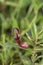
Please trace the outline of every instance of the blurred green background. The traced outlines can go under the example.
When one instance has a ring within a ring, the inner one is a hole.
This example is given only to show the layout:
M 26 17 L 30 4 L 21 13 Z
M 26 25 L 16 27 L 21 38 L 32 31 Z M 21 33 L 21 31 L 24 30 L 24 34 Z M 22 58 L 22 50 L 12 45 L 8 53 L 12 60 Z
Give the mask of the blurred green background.
M 43 0 L 0 0 L 0 65 L 43 65 Z M 28 48 L 25 49 L 19 46 L 16 42 L 12 37 L 11 34 L 12 28 L 15 28 L 13 27 L 19 28 L 21 36 L 20 40 L 22 41 L 20 42 L 26 42 L 28 44 Z

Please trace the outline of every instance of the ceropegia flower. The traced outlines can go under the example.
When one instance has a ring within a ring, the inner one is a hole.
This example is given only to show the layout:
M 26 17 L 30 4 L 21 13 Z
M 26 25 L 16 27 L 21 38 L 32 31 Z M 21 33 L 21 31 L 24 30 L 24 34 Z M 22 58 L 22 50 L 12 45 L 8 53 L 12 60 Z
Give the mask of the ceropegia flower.
M 20 36 L 19 29 L 17 28 L 13 28 L 12 31 L 12 35 L 14 39 L 15 39 L 19 46 L 23 48 L 27 48 L 28 46 L 26 42 L 21 42 L 20 40 Z M 14 31 L 16 34 L 15 38 L 14 36 Z

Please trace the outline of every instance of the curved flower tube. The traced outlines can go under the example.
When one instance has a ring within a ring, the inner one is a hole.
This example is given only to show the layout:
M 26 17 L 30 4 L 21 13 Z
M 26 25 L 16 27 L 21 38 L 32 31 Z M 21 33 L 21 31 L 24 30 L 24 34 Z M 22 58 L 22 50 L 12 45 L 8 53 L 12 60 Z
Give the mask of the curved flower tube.
M 14 39 L 15 39 L 19 46 L 23 48 L 27 48 L 28 46 L 26 42 L 21 42 L 20 39 L 19 29 L 17 28 L 15 28 L 12 30 L 12 35 Z M 13 33 L 16 32 L 16 36 L 15 38 Z

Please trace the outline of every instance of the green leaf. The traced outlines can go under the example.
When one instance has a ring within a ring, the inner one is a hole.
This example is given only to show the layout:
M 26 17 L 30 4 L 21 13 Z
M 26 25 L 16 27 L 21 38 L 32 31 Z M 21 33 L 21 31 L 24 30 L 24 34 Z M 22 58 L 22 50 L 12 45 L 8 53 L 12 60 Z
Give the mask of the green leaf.
M 32 0 L 32 4 L 34 8 L 35 13 L 38 12 L 39 8 L 41 8 L 42 5 L 43 7 L 43 0 L 38 0 L 40 1 L 36 0 Z
M 31 29 L 32 37 L 35 41 L 37 38 L 37 28 L 35 23 L 33 23 Z
M 14 17 L 13 15 L 11 16 L 12 24 L 13 29 L 14 27 L 18 28 L 18 22 Z
M 43 38 L 42 39 L 38 39 L 40 40 L 36 43 L 38 44 L 43 43 Z
M 24 65 L 31 65 L 32 64 L 29 58 L 24 56 L 21 57 L 23 58 L 21 58 Z
M 20 23 L 20 27 L 22 31 L 23 31 L 29 27 L 29 22 L 24 19 L 22 19 Z
M 41 60 L 40 65 L 43 65 L 43 58 L 42 61 Z
M 33 50 L 34 49 L 29 48 L 28 49 L 25 53 L 25 56 L 30 56 L 32 54 Z
M 22 7 L 20 8 L 28 6 L 30 4 L 31 0 L 30 1 L 28 0 L 20 0 L 19 3 L 19 7 Z
M 43 30 L 41 30 L 38 35 L 38 39 L 42 39 L 43 37 Z

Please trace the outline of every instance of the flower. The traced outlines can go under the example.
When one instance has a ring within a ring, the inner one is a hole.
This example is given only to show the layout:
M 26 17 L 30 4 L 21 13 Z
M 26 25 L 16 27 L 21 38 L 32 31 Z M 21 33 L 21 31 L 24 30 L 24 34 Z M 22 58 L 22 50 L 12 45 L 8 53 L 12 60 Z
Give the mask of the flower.
M 29 47 L 28 46 L 26 42 L 21 42 L 20 39 L 19 29 L 18 28 L 14 28 L 12 34 L 13 34 L 15 30 L 16 34 L 16 38 L 15 36 L 14 38 L 20 47 L 25 48 Z

